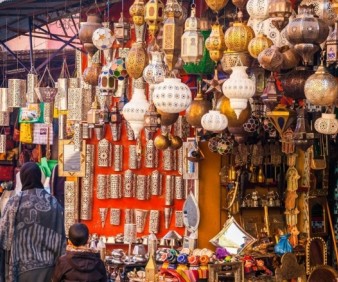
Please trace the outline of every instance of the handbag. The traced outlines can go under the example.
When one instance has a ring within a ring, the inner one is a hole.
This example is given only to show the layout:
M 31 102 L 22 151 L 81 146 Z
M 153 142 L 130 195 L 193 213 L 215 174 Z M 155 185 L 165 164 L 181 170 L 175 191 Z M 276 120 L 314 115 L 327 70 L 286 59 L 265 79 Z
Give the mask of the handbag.
M 31 143 L 36 144 L 46 145 L 48 144 L 53 145 L 53 136 L 54 138 L 53 126 L 52 124 L 36 123 L 34 124 L 33 125 L 33 142 Z
M 20 142 L 25 143 L 31 144 L 33 142 L 33 138 L 32 125 L 31 123 L 21 123 L 20 126 Z
M 10 181 L 14 179 L 14 166 L 10 165 L 0 165 L 0 181 Z

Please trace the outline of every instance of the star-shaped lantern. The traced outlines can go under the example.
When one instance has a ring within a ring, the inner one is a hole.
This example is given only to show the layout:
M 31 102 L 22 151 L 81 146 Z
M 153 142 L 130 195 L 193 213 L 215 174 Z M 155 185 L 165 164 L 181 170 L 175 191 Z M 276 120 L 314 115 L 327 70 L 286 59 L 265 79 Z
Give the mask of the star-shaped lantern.
M 202 80 L 208 85 L 206 90 L 205 91 L 206 94 L 210 93 L 219 94 L 217 93 L 222 93 L 222 84 L 227 80 L 225 79 L 221 79 L 221 81 L 218 77 L 218 73 L 217 69 L 215 69 L 214 76 L 213 78 L 209 80 L 205 79 Z

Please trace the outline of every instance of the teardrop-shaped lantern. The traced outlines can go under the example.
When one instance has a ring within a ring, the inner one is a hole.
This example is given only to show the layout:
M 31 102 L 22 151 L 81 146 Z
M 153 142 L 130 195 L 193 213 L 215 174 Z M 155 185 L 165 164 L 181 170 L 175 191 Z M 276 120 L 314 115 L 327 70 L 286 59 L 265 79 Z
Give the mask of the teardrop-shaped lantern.
M 137 79 L 141 77 L 144 69 L 147 64 L 148 60 L 147 54 L 144 47 L 142 42 L 137 42 L 132 44 L 132 47 L 128 53 L 127 57 L 126 58 L 126 69 L 131 78 Z

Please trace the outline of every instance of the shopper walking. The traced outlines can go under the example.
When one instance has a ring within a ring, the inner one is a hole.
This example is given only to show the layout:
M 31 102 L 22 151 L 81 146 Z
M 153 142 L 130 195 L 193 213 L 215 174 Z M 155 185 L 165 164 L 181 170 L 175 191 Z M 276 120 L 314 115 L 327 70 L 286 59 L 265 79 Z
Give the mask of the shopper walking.
M 67 246 L 66 254 L 60 257 L 57 262 L 52 280 L 53 282 L 70 281 L 100 282 L 107 282 L 107 276 L 105 266 L 103 262 L 100 258 L 100 253 L 95 250 L 90 249 L 88 246 L 89 231 L 87 225 L 80 223 L 76 223 L 69 227 L 69 235 L 70 245 Z
M 37 164 L 33 162 L 27 162 L 21 168 L 20 173 L 20 177 L 22 184 L 22 191 L 10 198 L 4 210 L 4 213 L 0 219 L 0 250 L 7 254 L 0 257 L 0 265 L 4 265 L 5 259 L 5 276 L 2 271 L 0 281 L 11 282 L 45 282 L 51 280 L 56 260 L 65 250 L 66 242 L 64 226 L 64 217 L 62 208 L 54 197 L 45 190 L 41 181 L 41 171 Z

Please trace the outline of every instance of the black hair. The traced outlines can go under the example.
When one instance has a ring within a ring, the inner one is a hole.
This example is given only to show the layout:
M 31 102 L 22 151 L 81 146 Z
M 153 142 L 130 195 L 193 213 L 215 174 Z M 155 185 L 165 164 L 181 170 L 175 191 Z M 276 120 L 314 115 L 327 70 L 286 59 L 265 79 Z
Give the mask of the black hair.
M 89 232 L 88 228 L 85 224 L 81 223 L 76 223 L 72 225 L 71 225 L 69 229 L 69 239 L 73 245 L 77 247 L 79 246 L 83 246 L 87 244 L 89 236 Z

